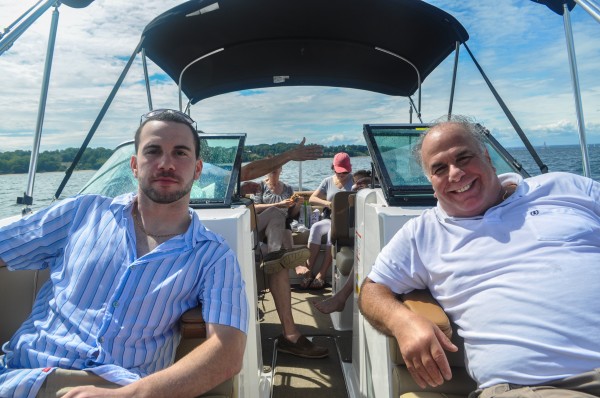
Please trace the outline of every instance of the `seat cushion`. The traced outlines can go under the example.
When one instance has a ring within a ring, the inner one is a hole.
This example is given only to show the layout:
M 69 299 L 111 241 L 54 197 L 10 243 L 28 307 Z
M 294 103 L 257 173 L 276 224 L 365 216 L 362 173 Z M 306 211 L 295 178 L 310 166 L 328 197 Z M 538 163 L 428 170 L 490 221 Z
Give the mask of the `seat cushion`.
M 340 250 L 335 256 L 336 262 L 336 267 L 343 276 L 348 276 L 351 272 L 353 268 L 354 262 L 354 251 L 351 247 L 343 246 Z
M 446 314 L 428 290 L 415 290 L 402 296 L 402 302 L 412 311 L 425 317 L 437 325 L 448 338 L 452 338 L 452 328 L 449 320 Z
M 465 398 L 468 396 L 463 395 L 447 394 L 443 393 L 429 392 L 409 392 L 411 393 L 407 393 L 400 395 L 400 398 Z

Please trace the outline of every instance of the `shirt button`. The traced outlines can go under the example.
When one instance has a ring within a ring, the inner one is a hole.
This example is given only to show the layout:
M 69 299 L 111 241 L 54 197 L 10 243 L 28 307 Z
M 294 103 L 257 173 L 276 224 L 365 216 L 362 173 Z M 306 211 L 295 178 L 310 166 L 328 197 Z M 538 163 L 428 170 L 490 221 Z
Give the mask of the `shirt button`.
M 119 306 L 119 302 L 118 301 L 114 301 L 112 304 L 114 308 L 117 308 Z
M 100 337 L 99 340 L 100 343 L 104 343 L 104 337 Z

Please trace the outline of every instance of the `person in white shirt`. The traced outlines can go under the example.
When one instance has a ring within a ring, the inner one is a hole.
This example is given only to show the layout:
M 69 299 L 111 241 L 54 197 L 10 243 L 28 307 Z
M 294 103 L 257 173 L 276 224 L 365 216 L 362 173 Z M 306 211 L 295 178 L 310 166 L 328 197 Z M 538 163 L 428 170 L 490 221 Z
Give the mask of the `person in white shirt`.
M 470 397 L 581 397 L 600 396 L 600 290 L 597 285 L 600 278 L 600 184 L 588 178 L 566 173 L 551 173 L 525 179 L 513 173 L 498 176 L 485 146 L 481 127 L 463 117 L 436 124 L 425 134 L 420 147 L 421 164 L 433 187 L 438 205 L 406 223 L 382 250 L 361 289 L 359 305 L 363 314 L 375 328 L 397 339 L 404 360 L 411 375 L 420 386 L 438 386 L 452 377 L 445 352 L 458 350 L 433 323 L 405 308 L 394 295 L 428 288 L 458 328 L 458 333 L 464 338 L 467 370 L 480 387 Z

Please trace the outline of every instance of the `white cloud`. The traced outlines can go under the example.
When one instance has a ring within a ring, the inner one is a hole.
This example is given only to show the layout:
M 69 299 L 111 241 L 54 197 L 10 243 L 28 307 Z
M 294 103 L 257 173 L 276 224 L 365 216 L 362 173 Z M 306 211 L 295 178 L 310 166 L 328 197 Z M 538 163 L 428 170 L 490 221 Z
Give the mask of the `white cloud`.
M 428 1 L 446 10 L 456 17 L 470 33 L 469 46 L 523 128 L 535 140 L 567 140 L 577 143 L 576 123 L 566 51 L 562 18 L 543 6 L 528 1 L 508 0 L 495 2 L 440 0 Z M 97 0 L 85 9 L 73 9 L 61 5 L 59 27 L 41 150 L 79 146 L 100 110 L 113 85 L 138 41 L 144 26 L 163 11 L 180 3 L 176 0 L 135 2 L 116 0 Z M 248 144 L 283 141 L 298 141 L 305 135 L 309 141 L 325 144 L 362 142 L 362 124 L 368 123 L 409 122 L 409 106 L 407 100 L 354 90 L 301 87 L 292 89 L 269 89 L 247 95 L 233 93 L 212 98 L 193 106 L 192 114 L 201 129 L 208 132 L 248 132 Z M 46 12 L 0 59 L 0 150 L 29 149 L 35 124 L 51 12 Z M 597 70 L 600 54 L 599 25 L 579 7 L 575 7 L 572 16 L 586 124 L 591 139 L 600 141 L 600 75 Z M 474 116 L 490 127 L 506 145 L 518 144 L 518 139 L 476 70 L 472 65 L 465 49 L 461 49 L 461 66 L 453 111 Z M 131 137 L 141 114 L 147 110 L 141 65 L 138 58 L 90 146 L 112 147 Z M 423 87 L 423 121 L 435 119 L 448 111 L 449 87 L 453 57 L 449 57 L 442 66 L 428 77 Z M 152 88 L 154 107 L 177 107 L 177 92 L 174 84 L 161 84 Z M 0 24 L 5 27 L 29 7 L 28 1 L 0 0 Z M 160 73 L 156 66 L 149 64 L 150 74 Z

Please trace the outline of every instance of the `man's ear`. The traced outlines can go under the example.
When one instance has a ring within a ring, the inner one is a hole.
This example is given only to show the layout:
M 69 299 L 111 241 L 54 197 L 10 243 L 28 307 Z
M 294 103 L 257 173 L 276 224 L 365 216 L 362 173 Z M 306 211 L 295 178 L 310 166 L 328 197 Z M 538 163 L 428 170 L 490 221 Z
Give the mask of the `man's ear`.
M 497 170 L 496 169 L 492 161 L 488 151 L 486 147 L 484 154 L 485 157 L 491 166 L 492 166 L 493 170 Z
M 198 159 L 196 163 L 194 178 L 196 180 L 198 180 L 201 174 L 202 169 L 203 167 L 203 163 L 201 159 Z
M 132 170 L 133 174 L 133 175 L 136 179 L 138 176 L 137 157 L 134 155 L 133 154 L 130 160 L 130 166 Z

